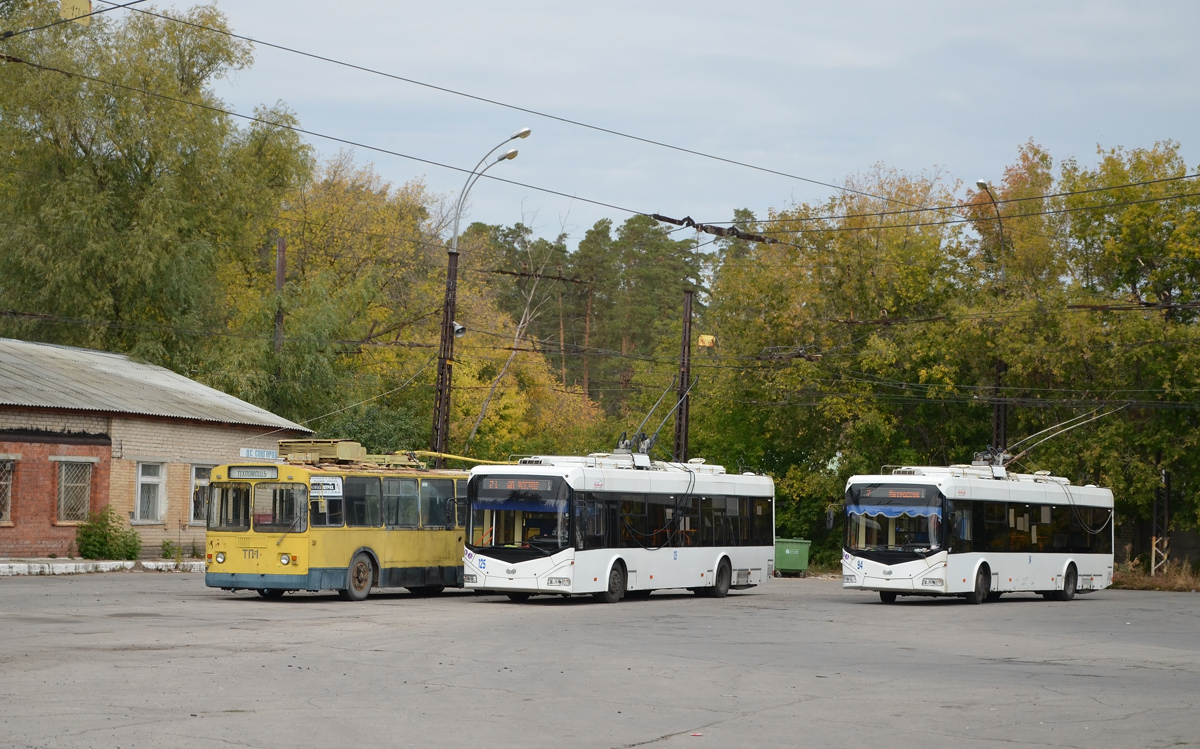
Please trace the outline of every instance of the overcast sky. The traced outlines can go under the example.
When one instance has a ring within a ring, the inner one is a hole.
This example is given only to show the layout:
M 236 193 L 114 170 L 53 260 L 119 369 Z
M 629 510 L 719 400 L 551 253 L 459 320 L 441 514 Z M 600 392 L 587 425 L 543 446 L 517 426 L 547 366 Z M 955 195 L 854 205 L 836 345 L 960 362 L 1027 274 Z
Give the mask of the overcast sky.
M 912 174 L 939 170 L 953 181 L 998 180 L 1020 144 L 1031 138 L 1056 157 L 1094 163 L 1096 146 L 1151 147 L 1157 140 L 1178 139 L 1187 163 L 1197 165 L 1200 80 L 1195 37 L 1200 25 L 1200 2 L 1011 2 L 1003 3 L 835 2 L 413 2 L 282 0 L 219 0 L 235 32 L 474 95 L 823 182 L 837 183 L 878 163 Z M 830 188 L 723 163 L 258 46 L 255 65 L 218 86 L 220 95 L 241 113 L 280 99 L 296 112 L 305 128 L 468 169 L 493 146 L 523 126 L 534 135 L 515 144 L 521 156 L 488 172 L 528 184 L 637 211 L 727 222 L 736 207 L 765 211 L 828 197 Z M 472 191 L 467 219 L 506 224 L 523 221 L 549 236 L 564 226 L 575 242 L 600 217 L 622 222 L 629 213 L 516 186 L 483 180 Z M 434 192 L 457 195 L 465 178 L 458 172 L 359 149 L 354 154 L 394 183 L 422 178 Z M 333 154 L 339 145 L 312 138 L 320 154 Z

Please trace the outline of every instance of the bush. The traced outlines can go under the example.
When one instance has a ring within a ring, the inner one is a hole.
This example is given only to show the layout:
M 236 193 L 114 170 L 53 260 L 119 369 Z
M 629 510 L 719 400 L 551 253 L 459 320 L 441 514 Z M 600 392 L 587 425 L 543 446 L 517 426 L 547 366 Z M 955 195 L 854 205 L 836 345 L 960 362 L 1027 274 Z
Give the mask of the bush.
M 89 520 L 78 527 L 76 541 L 80 556 L 86 559 L 112 559 L 135 560 L 139 557 L 142 543 L 140 537 L 135 530 L 127 526 L 123 519 L 111 506 L 107 506 L 99 512 L 89 515 Z

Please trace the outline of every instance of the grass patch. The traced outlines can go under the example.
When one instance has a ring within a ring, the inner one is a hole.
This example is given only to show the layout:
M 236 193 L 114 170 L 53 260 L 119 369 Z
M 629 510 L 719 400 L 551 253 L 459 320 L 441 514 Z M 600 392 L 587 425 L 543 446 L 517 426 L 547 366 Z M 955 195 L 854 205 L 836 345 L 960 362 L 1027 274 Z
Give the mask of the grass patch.
M 1190 564 L 1184 561 L 1169 561 L 1152 576 L 1148 572 L 1149 565 L 1140 556 L 1125 563 L 1116 563 L 1113 576 L 1112 588 L 1130 590 L 1148 590 L 1182 592 L 1197 592 L 1200 588 L 1200 571 L 1197 564 Z

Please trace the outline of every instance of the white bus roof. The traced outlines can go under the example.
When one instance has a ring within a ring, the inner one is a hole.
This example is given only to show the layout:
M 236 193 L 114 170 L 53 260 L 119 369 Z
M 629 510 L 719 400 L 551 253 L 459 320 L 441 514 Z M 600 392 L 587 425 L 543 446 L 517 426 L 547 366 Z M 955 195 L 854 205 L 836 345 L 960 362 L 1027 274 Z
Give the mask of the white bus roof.
M 773 495 L 774 485 L 770 477 L 756 473 L 728 474 L 723 466 L 704 463 L 702 459 L 693 459 L 685 463 L 656 461 L 643 454 L 619 453 L 593 453 L 585 456 L 532 456 L 520 459 L 518 464 L 474 466 L 471 470 L 471 474 L 526 474 L 530 473 L 559 475 L 570 480 L 582 480 L 585 474 L 599 480 L 598 484 L 593 481 L 587 488 L 602 491 L 645 491 L 647 486 L 670 491 L 694 491 L 733 492 L 768 496 Z
M 980 465 L 952 465 L 943 467 L 927 466 L 902 466 L 893 468 L 891 472 L 872 475 L 856 475 L 849 478 L 846 485 L 847 489 L 856 484 L 875 483 L 908 483 L 939 485 L 948 498 L 999 499 L 1006 497 L 1011 501 L 1044 502 L 1058 503 L 1065 497 L 1070 501 L 1094 506 L 1113 507 L 1112 490 L 1094 485 L 1072 485 L 1069 479 L 1050 475 L 1046 470 L 1031 474 L 1013 473 L 1000 466 Z

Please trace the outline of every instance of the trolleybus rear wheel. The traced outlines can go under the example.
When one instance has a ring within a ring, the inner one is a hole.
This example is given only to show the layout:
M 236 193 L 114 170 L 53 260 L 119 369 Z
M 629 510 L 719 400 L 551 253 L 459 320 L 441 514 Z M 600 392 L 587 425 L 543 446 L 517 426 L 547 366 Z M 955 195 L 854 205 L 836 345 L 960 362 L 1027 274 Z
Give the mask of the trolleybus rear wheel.
M 260 589 L 256 592 L 262 597 L 266 599 L 280 599 L 286 591 L 282 589 Z
M 348 571 L 348 587 L 338 591 L 340 597 L 346 600 L 355 601 L 362 601 L 368 597 L 373 583 L 373 566 L 368 556 L 361 552 L 353 558 Z
M 990 571 L 986 566 L 982 566 L 977 572 L 973 591 L 969 593 L 966 598 L 967 602 L 971 604 L 981 604 L 988 600 L 990 584 Z
M 613 565 L 608 578 L 608 585 L 606 590 L 595 594 L 596 599 L 608 603 L 616 603 L 623 597 L 626 585 L 626 575 L 625 570 L 622 564 L 617 563 Z
M 714 581 L 714 585 L 708 588 L 704 589 L 709 597 L 718 598 L 722 598 L 726 596 L 730 588 L 732 580 L 732 572 L 730 563 L 728 559 L 722 559 L 718 565 Z
M 1070 601 L 1075 597 L 1077 586 L 1077 570 L 1072 564 L 1068 569 L 1064 579 L 1062 590 L 1056 592 L 1056 600 L 1065 602 Z
M 880 591 L 879 596 L 882 603 L 887 604 L 892 604 L 896 602 L 897 598 L 897 592 Z

